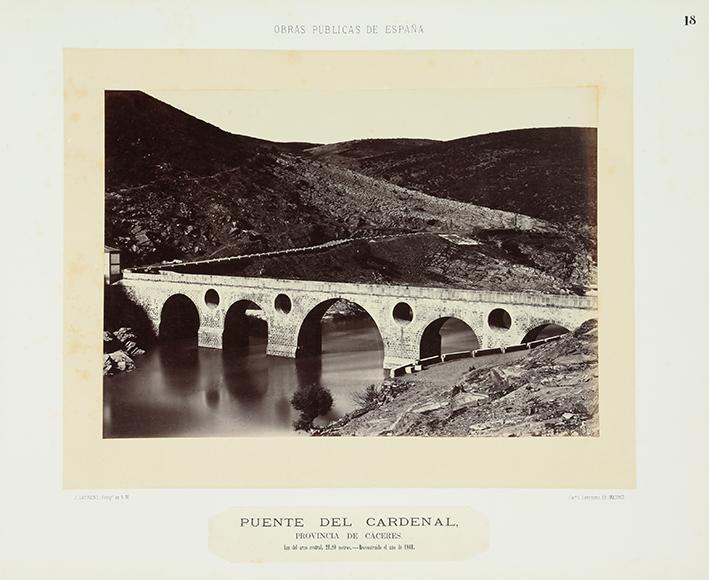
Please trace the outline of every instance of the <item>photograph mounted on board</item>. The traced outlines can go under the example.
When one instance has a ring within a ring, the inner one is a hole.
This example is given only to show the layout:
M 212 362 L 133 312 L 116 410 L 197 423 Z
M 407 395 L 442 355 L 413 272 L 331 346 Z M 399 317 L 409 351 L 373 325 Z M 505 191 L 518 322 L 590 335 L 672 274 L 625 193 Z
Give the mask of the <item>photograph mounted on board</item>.
M 104 90 L 105 195 L 104 214 L 103 439 L 259 436 L 599 437 L 597 179 L 597 95 L 594 87 L 411 91 L 214 91 L 204 90 Z

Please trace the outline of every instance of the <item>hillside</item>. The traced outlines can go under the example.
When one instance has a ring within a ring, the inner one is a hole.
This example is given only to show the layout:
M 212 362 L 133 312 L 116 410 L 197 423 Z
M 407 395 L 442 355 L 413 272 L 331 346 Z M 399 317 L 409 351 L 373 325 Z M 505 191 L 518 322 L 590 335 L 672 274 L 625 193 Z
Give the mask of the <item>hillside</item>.
M 435 234 L 419 234 L 380 239 L 361 239 L 315 252 L 266 256 L 199 265 L 176 265 L 168 268 L 180 272 L 257 277 L 379 284 L 409 284 L 417 286 L 450 287 L 502 291 L 515 291 L 521 289 L 550 293 L 585 293 L 596 285 L 596 272 L 587 249 L 562 236 L 553 237 L 548 233 L 485 230 L 478 233 L 479 244 L 458 244 Z M 505 243 L 496 243 L 503 238 Z
M 138 91 L 107 91 L 105 95 L 106 212 L 105 243 L 122 249 L 124 266 L 144 265 L 167 260 L 226 256 L 317 244 L 334 239 L 420 232 L 499 232 L 524 231 L 548 237 L 549 244 L 564 238 L 561 249 L 582 248 L 581 262 L 595 253 L 591 237 L 567 227 L 579 214 L 578 188 L 590 178 L 595 193 L 595 163 L 588 171 L 579 162 L 566 164 L 582 146 L 591 149 L 591 138 L 581 139 L 589 130 L 545 130 L 547 148 L 521 136 L 537 134 L 533 129 L 445 142 L 418 139 L 361 140 L 338 144 L 276 143 L 252 137 L 231 134 Z M 541 165 L 554 153 L 560 157 L 545 169 L 545 179 L 559 195 L 554 204 L 536 194 L 520 195 L 516 184 L 540 182 Z M 504 241 L 487 237 L 482 242 L 499 247 Z M 465 188 L 473 182 L 483 184 L 473 194 Z M 494 189 L 491 175 L 507 187 Z M 549 219 L 561 215 L 561 227 Z M 565 264 L 576 256 L 564 255 Z M 556 144 L 554 134 L 564 138 Z
M 276 144 L 249 137 L 230 134 L 140 92 L 134 91 L 107 91 L 105 95 L 106 223 L 106 243 L 124 249 L 126 265 L 144 264 L 167 259 L 205 256 L 224 246 L 231 246 L 234 253 L 323 241 L 345 233 L 336 219 L 301 201 L 296 183 L 283 183 L 273 173 L 280 155 L 299 150 L 311 144 Z
M 517 130 L 468 137 L 449 141 L 403 140 L 356 141 L 312 148 L 305 151 L 320 160 L 338 164 L 382 180 L 433 195 L 523 214 L 559 223 L 577 222 L 596 224 L 596 128 L 561 127 Z

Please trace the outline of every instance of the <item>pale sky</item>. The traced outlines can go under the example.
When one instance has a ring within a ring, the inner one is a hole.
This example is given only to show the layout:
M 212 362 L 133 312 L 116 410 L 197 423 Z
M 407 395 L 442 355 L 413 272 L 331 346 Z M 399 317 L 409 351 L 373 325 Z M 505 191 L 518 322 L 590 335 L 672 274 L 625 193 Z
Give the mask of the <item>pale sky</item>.
M 329 143 L 354 139 L 403 137 L 448 140 L 466 136 L 519 128 L 564 126 L 597 127 L 597 112 L 596 89 L 561 87 L 540 89 L 410 90 L 299 91 L 200 90 L 196 91 L 150 91 L 151 95 L 188 113 L 230 132 L 281 142 L 298 141 Z

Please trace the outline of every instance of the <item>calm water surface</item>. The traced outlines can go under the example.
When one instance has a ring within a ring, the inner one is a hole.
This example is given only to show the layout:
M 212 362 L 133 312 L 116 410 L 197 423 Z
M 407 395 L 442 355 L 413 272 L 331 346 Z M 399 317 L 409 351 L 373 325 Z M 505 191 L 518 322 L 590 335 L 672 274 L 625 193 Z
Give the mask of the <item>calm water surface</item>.
M 196 340 L 183 340 L 158 344 L 143 356 L 136 359 L 136 370 L 104 379 L 104 437 L 244 436 L 296 435 L 292 425 L 300 413 L 291 407 L 290 399 L 299 385 L 315 383 L 328 387 L 333 397 L 333 408 L 323 420 L 335 419 L 358 407 L 352 396 L 370 384 L 380 382 L 384 376 L 381 340 L 375 326 L 366 320 L 323 321 L 323 355 L 294 359 L 266 356 L 266 338 L 252 336 L 249 348 L 220 350 L 197 347 Z M 473 348 L 467 327 L 450 322 L 442 332 L 444 352 Z

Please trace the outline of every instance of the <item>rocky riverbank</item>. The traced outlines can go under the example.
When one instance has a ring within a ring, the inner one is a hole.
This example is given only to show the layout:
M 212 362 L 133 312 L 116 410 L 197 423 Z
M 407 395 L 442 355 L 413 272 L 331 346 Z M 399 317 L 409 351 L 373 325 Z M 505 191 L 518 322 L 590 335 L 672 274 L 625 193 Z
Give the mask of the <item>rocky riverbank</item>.
M 138 339 L 134 332 L 129 327 L 122 327 L 114 331 L 104 331 L 103 340 L 103 350 L 104 354 L 103 367 L 103 376 L 110 376 L 122 372 L 132 371 L 135 367 L 134 359 L 144 354 L 146 351 L 138 346 Z
M 517 356 L 510 360 L 486 363 L 484 359 L 467 359 L 435 366 L 417 375 L 388 379 L 362 393 L 360 408 L 325 427 L 313 430 L 313 435 L 330 436 L 508 436 L 595 436 L 599 434 L 598 401 L 597 320 L 589 320 L 573 332 L 556 341 L 537 348 L 525 356 Z

